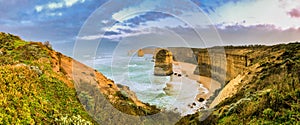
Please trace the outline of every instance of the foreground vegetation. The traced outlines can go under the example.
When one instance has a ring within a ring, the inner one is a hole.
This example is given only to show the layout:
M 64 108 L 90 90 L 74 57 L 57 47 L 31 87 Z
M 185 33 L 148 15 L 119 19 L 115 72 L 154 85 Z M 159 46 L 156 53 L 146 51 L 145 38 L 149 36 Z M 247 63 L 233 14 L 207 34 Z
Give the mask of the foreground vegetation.
M 57 78 L 64 75 L 52 71 L 51 58 L 47 53 L 52 49 L 48 48 L 40 43 L 28 42 L 23 41 L 19 37 L 4 33 L 0 33 L 0 86 L 0 124 L 52 124 L 54 123 L 59 124 L 78 123 L 93 124 L 93 121 L 85 111 L 76 97 L 76 92 L 74 88 L 68 87 L 65 83 Z

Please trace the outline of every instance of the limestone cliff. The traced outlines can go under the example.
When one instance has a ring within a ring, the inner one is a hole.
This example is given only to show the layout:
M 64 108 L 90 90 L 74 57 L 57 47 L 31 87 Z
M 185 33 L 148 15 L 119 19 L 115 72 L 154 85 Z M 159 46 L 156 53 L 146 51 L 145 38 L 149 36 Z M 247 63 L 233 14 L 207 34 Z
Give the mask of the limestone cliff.
M 168 50 L 172 52 L 174 61 L 187 62 L 185 63 L 197 64 L 197 59 L 196 55 L 193 50 L 192 48 L 180 47 L 168 47 Z
M 198 60 L 198 68 L 194 70 L 196 71 L 193 73 L 198 74 L 204 76 L 212 77 L 214 74 L 215 76 L 213 79 L 217 80 L 221 82 L 225 82 L 226 83 L 244 71 L 247 66 L 247 55 L 245 54 L 239 54 L 234 52 L 237 50 L 229 50 L 225 49 L 224 52 L 210 52 L 210 50 L 202 50 L 196 51 L 197 56 Z M 226 74 L 223 77 L 222 74 Z
M 219 47 L 203 49 L 197 48 L 172 47 L 169 47 L 168 50 L 172 52 L 175 60 L 178 61 L 190 63 L 198 65 L 194 72 L 194 74 L 210 77 L 218 81 L 227 83 L 229 81 L 235 77 L 239 74 L 242 73 L 249 62 L 250 61 L 247 57 L 246 53 L 244 52 L 240 52 L 244 49 L 240 49 L 238 48 L 232 49 L 224 47 Z
M 163 76 L 170 75 L 174 72 L 173 71 L 172 65 L 173 59 L 172 60 L 173 57 L 171 52 L 165 49 L 162 49 L 158 51 L 155 56 L 155 62 L 154 71 L 154 75 L 159 75 Z
M 298 124 L 300 119 L 299 118 L 300 109 L 299 105 L 300 99 L 300 43 L 291 43 L 289 44 L 283 44 L 271 46 L 255 46 L 233 47 L 224 47 L 227 53 L 232 52 L 239 55 L 247 55 L 247 61 L 241 56 L 233 56 L 231 61 L 232 61 L 235 68 L 231 74 L 239 74 L 224 86 L 226 87 L 218 93 L 215 93 L 218 95 L 212 103 L 215 110 L 200 111 L 192 115 L 189 115 L 180 120 L 179 124 L 243 124 Z M 237 70 L 239 66 L 243 66 L 242 71 Z

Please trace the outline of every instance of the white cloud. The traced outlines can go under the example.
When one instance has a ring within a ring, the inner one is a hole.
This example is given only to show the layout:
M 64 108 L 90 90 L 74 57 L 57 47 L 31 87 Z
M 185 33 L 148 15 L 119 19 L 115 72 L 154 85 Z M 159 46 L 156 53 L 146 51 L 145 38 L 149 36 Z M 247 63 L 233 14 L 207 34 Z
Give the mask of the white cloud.
M 67 7 L 65 8 L 71 7 L 75 4 L 79 3 L 83 3 L 86 1 L 84 0 L 64 0 L 60 2 L 53 2 L 43 5 L 39 5 L 35 6 L 35 10 L 38 12 L 40 12 L 44 10 L 52 10 L 59 9 L 65 7 Z
M 110 23 L 109 22 L 109 20 L 102 20 L 101 23 L 106 24 Z
M 52 10 L 60 8 L 61 8 L 65 5 L 62 3 L 49 3 L 48 5 L 47 3 L 47 8 L 51 9 Z
M 128 37 L 137 36 L 143 34 L 157 33 L 155 29 L 163 29 L 167 30 L 171 28 L 180 27 L 188 27 L 188 25 L 184 21 L 190 14 L 194 14 L 194 17 L 189 19 L 190 20 L 195 20 L 193 19 L 201 20 L 202 17 L 198 17 L 199 15 L 200 14 L 195 14 L 190 11 L 196 10 L 191 8 L 181 8 L 175 7 L 179 10 L 177 11 L 185 12 L 188 14 L 183 17 L 184 16 L 180 16 L 184 19 L 180 19 L 177 17 L 170 17 L 162 18 L 151 20 L 143 21 L 138 25 L 133 24 L 129 21 L 127 20 L 134 18 L 140 18 L 136 16 L 139 16 L 145 14 L 145 12 L 156 10 L 156 8 L 164 8 L 158 10 L 168 10 L 167 14 L 172 13 L 169 11 L 174 11 L 174 10 L 173 6 L 164 6 L 166 5 L 161 3 L 167 1 L 144 1 L 139 4 L 134 6 L 132 6 L 128 7 L 116 12 L 112 14 L 112 19 L 121 22 L 116 24 L 111 27 L 104 27 L 106 26 L 101 27 L 101 31 L 104 32 L 112 32 L 119 33 L 121 34 L 107 35 L 88 35 L 81 37 L 80 38 L 80 39 L 89 40 L 93 40 L 103 38 L 111 39 L 115 40 Z M 109 20 L 102 20 L 101 23 L 103 24 L 107 24 Z M 185 14 L 186 13 L 182 13 L 178 12 L 176 16 Z M 164 11 L 155 11 L 158 12 L 163 12 L 164 14 Z M 157 17 L 154 14 L 153 17 Z M 199 23 L 203 23 L 200 20 Z M 131 25 L 136 25 L 133 27 Z M 123 32 L 127 30 L 128 32 Z M 181 5 L 183 4 L 178 4 Z
M 146 12 L 152 12 L 150 11 L 160 12 L 168 14 L 172 14 L 179 15 L 186 12 L 191 12 L 196 10 L 199 9 L 193 2 L 185 0 L 175 0 L 171 2 L 164 0 L 147 0 L 143 1 L 138 1 L 135 3 L 139 3 L 139 4 L 128 7 L 121 10 L 117 12 L 112 15 L 112 19 L 113 19 L 120 22 L 131 19 L 139 15 L 141 15 L 145 13 Z
M 126 8 L 123 9 L 117 12 L 112 15 L 112 18 L 117 21 L 122 22 L 129 19 L 133 18 L 139 15 L 143 14 L 144 13 L 140 13 L 140 12 L 152 10 L 154 9 L 157 4 L 158 6 L 158 1 L 145 1 L 141 3 L 137 6 L 134 6 Z
M 43 6 L 37 5 L 39 6 L 35 6 L 35 10 L 38 12 L 42 11 L 43 10 Z
M 79 2 L 82 3 L 86 2 L 84 1 L 86 0 L 63 0 L 65 1 L 65 5 L 68 7 L 70 7 Z
M 79 39 L 86 40 L 93 40 L 100 39 L 104 38 L 113 40 L 117 41 L 121 39 L 122 38 L 130 37 L 135 36 L 141 35 L 143 34 L 147 34 L 151 33 L 151 27 L 141 27 L 141 26 L 133 28 L 129 26 L 125 26 L 119 23 L 118 23 L 110 27 L 103 27 L 102 30 L 104 32 L 113 32 L 118 33 L 120 34 L 107 35 L 101 34 L 93 35 L 89 35 L 81 37 L 79 37 Z M 129 30 L 129 32 L 125 32 L 121 30 Z
M 60 12 L 58 13 L 48 13 L 49 16 L 60 16 L 64 15 Z
M 149 34 L 152 32 L 145 30 L 143 31 L 141 31 L 132 33 L 128 33 L 122 32 L 121 34 L 115 35 L 104 35 L 100 34 L 96 35 L 92 35 L 80 37 L 77 39 L 86 40 L 91 40 L 102 39 L 104 38 L 117 41 L 121 39 L 122 38 L 137 36 L 144 34 Z
M 299 28 L 300 26 L 300 20 L 296 18 L 293 18 L 287 13 L 291 10 L 295 8 L 299 8 L 300 6 L 300 0 L 284 0 L 286 1 L 280 0 L 258 0 L 256 1 L 243 1 L 235 3 L 234 2 L 230 2 L 220 7 L 216 8 L 215 12 L 211 14 L 211 17 L 215 23 L 216 24 L 222 24 L 220 25 L 224 27 L 223 28 L 227 26 L 240 25 L 248 27 L 248 26 L 263 25 L 272 25 L 280 29 Z

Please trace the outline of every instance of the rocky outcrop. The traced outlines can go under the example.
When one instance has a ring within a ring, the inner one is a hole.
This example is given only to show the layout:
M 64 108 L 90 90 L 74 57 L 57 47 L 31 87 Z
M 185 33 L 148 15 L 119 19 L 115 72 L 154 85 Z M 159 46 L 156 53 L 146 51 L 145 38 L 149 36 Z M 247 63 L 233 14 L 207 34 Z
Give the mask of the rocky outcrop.
M 144 53 L 142 49 L 139 49 L 138 52 L 138 57 L 143 57 L 144 55 Z
M 138 49 L 141 50 L 142 50 L 144 54 L 153 54 L 154 56 L 154 53 L 156 49 L 157 48 L 141 48 L 143 49 Z M 130 50 L 126 53 L 129 53 L 126 55 L 130 56 L 136 53 L 138 50 L 134 50 L 136 49 L 131 49 L 133 50 Z
M 155 56 L 155 62 L 154 71 L 154 75 L 158 75 L 162 76 L 171 75 L 173 72 L 172 65 L 173 65 L 172 63 L 173 59 L 172 59 L 173 57 L 171 52 L 165 49 L 162 49 L 158 51 Z

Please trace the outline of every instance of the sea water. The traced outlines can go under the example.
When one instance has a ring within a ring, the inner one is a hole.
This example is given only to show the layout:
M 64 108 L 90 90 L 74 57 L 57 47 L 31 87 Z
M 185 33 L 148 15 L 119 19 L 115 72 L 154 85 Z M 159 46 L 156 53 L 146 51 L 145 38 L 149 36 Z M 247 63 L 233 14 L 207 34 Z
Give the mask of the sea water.
M 193 82 L 188 83 L 192 86 L 186 90 L 174 90 L 177 91 L 182 91 L 182 92 L 186 91 L 192 93 L 191 99 L 184 98 L 180 100 L 178 94 L 167 94 L 164 89 L 169 81 L 170 83 L 170 76 L 154 76 L 154 63 L 152 60 L 152 55 L 146 53 L 144 57 L 130 56 L 122 56 L 116 57 L 109 55 L 101 56 L 94 60 L 94 68 L 95 68 L 117 84 L 125 85 L 129 87 L 131 91 L 135 92 L 136 96 L 143 102 L 148 103 L 167 110 L 172 110 L 176 109 L 179 112 L 183 114 L 189 114 L 195 111 L 187 111 L 189 107 L 187 105 L 192 103 L 194 99 L 193 98 L 197 95 L 199 83 Z M 181 87 L 181 82 L 177 86 Z M 177 81 L 172 84 L 177 84 Z M 182 95 L 187 95 L 186 93 Z M 184 79 L 185 81 L 188 79 Z
M 138 56 L 125 57 L 127 56 L 119 57 L 103 56 L 97 59 L 94 64 L 96 69 L 102 73 L 107 77 L 115 82 L 115 83 L 125 85 L 129 87 L 131 91 L 135 92 L 135 93 L 139 100 L 162 108 L 166 108 L 166 105 L 172 100 L 172 96 L 167 96 L 163 90 L 166 86 L 166 82 L 170 81 L 170 76 L 157 76 L 153 75 L 154 71 L 154 63 L 152 60 L 152 55 L 147 54 L 143 57 L 136 57 Z

